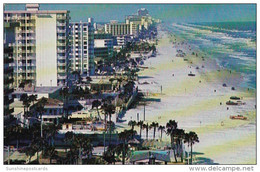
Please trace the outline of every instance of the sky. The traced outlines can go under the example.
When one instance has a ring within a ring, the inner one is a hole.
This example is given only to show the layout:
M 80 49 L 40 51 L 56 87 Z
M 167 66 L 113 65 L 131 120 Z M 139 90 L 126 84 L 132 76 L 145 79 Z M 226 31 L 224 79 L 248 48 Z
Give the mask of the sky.
M 70 10 L 71 21 L 87 21 L 87 18 L 90 17 L 94 18 L 95 22 L 107 22 L 110 20 L 117 20 L 123 22 L 126 15 L 135 14 L 139 8 L 146 8 L 149 10 L 149 14 L 154 18 L 158 18 L 165 22 L 183 22 L 187 23 L 210 22 L 226 22 L 235 21 L 233 22 L 242 21 L 256 21 L 256 4 L 40 4 L 40 10 Z M 25 4 L 5 4 L 5 10 L 25 10 Z

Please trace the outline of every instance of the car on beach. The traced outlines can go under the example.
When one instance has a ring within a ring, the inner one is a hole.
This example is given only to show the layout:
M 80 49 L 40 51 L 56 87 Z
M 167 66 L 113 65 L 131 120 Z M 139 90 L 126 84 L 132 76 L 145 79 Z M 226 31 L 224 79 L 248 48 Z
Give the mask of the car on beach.
M 247 120 L 247 117 L 246 117 L 242 115 L 234 115 L 229 117 L 231 118 L 229 119 L 236 119 L 243 120 Z

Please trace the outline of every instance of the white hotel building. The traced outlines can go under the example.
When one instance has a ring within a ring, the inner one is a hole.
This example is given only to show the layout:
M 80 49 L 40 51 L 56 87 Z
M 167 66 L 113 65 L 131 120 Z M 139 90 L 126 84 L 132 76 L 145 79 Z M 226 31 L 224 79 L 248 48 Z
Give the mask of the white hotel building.
M 94 31 L 93 20 L 92 18 L 88 18 L 88 22 L 74 22 L 69 24 L 70 32 L 70 39 L 69 37 L 70 45 L 70 67 L 72 71 L 77 71 L 81 73 L 79 74 L 84 74 L 93 75 L 94 73 Z
M 14 50 L 14 84 L 17 88 L 21 82 L 26 81 L 32 82 L 36 87 L 51 86 L 58 86 L 66 84 L 67 80 L 68 60 L 69 50 L 68 45 L 69 23 L 69 11 L 65 10 L 39 10 L 39 4 L 26 4 L 26 10 L 22 11 L 4 11 L 4 22 L 17 22 L 21 25 L 15 28 L 15 43 L 12 45 Z

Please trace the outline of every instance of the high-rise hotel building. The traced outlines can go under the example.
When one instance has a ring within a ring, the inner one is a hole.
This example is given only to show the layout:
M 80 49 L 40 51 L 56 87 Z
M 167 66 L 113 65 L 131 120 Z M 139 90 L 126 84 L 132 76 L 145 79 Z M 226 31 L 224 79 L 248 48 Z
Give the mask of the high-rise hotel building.
M 18 87 L 20 83 L 27 81 L 39 87 L 44 86 L 54 86 L 65 85 L 67 81 L 68 60 L 69 50 L 68 45 L 69 23 L 69 11 L 65 10 L 39 10 L 39 4 L 27 4 L 25 10 L 21 11 L 4 11 L 4 23 L 11 23 L 16 22 L 21 26 L 14 28 L 15 36 L 13 45 L 14 69 L 14 86 Z
M 88 22 L 76 22 L 70 23 L 69 27 L 70 29 L 70 40 L 69 38 L 70 44 L 70 69 L 73 71 L 77 71 L 81 73 L 79 74 L 84 74 L 93 75 L 95 70 L 94 67 L 94 27 L 93 25 L 94 23 L 92 18 L 88 18 Z
M 116 36 L 129 35 L 130 33 L 130 24 L 123 23 L 111 22 L 107 24 L 105 24 L 105 33 L 113 34 L 112 35 L 112 36 Z

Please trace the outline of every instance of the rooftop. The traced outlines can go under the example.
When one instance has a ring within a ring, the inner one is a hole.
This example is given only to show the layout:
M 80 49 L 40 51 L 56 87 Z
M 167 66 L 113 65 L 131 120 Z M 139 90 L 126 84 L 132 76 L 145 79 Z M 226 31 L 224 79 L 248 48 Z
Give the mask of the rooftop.
M 58 86 L 60 87 L 36 87 L 34 91 L 31 89 L 26 90 L 20 89 L 15 90 L 13 94 L 17 94 L 32 93 L 36 94 L 39 93 L 51 93 L 55 92 L 63 87 Z
M 164 161 L 166 162 L 170 162 L 170 155 L 169 151 L 162 151 L 158 150 L 158 151 L 145 150 L 143 151 L 134 151 L 132 155 L 131 156 L 130 160 L 131 162 L 145 160 L 145 159 L 149 159 L 149 158 L 152 154 L 154 158 L 155 157 L 156 160 Z
M 56 99 L 48 98 L 47 101 L 46 106 L 56 106 L 61 105 L 64 103 L 61 101 Z
M 16 14 L 25 13 L 40 14 L 47 14 L 62 13 L 69 13 L 69 11 L 67 10 L 44 10 L 34 11 L 20 10 L 17 10 L 13 11 L 4 11 L 4 14 L 11 14 L 9 13 Z

